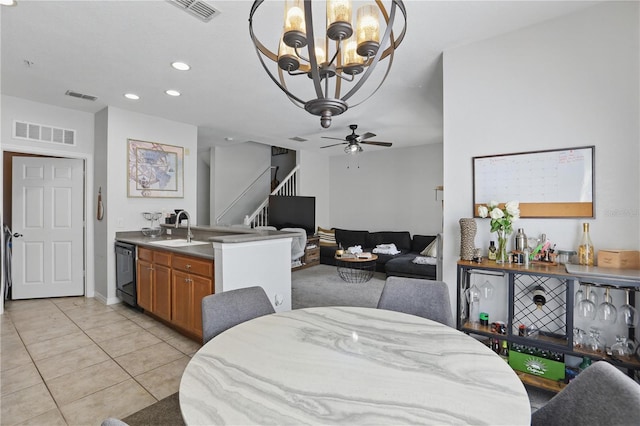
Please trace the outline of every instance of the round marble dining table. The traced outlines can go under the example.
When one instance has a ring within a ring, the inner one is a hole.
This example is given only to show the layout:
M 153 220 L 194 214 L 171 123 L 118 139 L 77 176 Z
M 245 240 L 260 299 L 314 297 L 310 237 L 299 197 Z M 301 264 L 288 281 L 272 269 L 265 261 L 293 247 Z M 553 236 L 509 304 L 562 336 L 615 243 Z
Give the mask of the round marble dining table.
M 530 425 L 530 405 L 524 386 L 507 363 L 483 344 L 453 328 L 420 317 L 380 309 L 349 307 L 322 307 L 294 310 L 260 317 L 234 327 L 213 338 L 195 354 L 185 369 L 180 386 L 179 398 L 182 415 L 187 425 L 225 424 L 229 425 L 376 424 L 469 424 L 476 425 L 489 424 Z

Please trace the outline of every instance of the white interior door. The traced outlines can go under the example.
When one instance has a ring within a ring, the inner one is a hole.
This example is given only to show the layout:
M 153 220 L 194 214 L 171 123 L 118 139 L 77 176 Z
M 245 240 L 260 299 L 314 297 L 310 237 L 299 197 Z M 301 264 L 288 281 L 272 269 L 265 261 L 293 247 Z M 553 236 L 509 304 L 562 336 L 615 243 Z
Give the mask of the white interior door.
M 84 193 L 83 189 L 84 181 L 83 160 L 30 157 L 13 157 L 12 215 L 13 247 L 12 272 L 12 299 L 18 299 L 84 295 L 84 246 L 83 242 L 84 224 L 83 203 Z

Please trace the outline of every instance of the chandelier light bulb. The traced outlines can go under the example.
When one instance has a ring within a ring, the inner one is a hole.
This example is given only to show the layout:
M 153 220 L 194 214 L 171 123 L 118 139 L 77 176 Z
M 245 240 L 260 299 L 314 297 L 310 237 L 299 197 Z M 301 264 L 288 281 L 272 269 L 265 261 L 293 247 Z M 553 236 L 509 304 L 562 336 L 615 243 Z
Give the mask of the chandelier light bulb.
M 303 47 L 307 44 L 306 37 L 306 26 L 304 12 L 303 0 L 287 0 L 285 4 L 284 34 L 283 38 L 286 44 L 291 47 Z
M 354 33 L 351 25 L 352 15 L 352 8 L 350 0 L 327 0 L 326 5 L 326 11 L 327 21 L 326 25 L 327 29 L 327 36 L 333 40 L 340 40 L 349 38 Z
M 378 16 L 378 11 L 376 7 L 372 5 L 367 5 L 359 7 L 357 14 L 357 32 L 358 52 L 361 56 L 370 57 L 375 55 L 379 47 L 380 37 L 380 26 Z
M 318 65 L 324 64 L 327 60 L 326 58 L 325 43 L 324 39 L 320 38 L 316 38 L 314 45 L 315 53 L 316 60 Z

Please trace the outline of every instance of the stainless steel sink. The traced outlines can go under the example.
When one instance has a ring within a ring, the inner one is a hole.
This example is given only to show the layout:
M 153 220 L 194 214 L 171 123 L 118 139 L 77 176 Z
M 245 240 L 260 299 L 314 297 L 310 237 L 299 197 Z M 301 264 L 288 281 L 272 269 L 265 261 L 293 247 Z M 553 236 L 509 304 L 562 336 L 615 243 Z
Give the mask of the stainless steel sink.
M 167 239 L 165 240 L 161 240 L 149 242 L 149 244 L 167 247 L 184 247 L 189 246 L 202 245 L 211 244 L 210 242 L 193 240 L 189 242 L 185 239 Z

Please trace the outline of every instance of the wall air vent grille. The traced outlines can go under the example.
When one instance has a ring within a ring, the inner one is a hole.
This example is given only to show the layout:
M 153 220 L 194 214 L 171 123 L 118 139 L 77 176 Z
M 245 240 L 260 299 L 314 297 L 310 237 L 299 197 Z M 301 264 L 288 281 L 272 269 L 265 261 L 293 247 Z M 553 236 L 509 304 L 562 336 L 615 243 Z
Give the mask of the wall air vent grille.
M 21 121 L 14 121 L 13 128 L 13 136 L 15 139 L 19 139 L 43 142 L 74 146 L 75 146 L 75 130 L 68 129 L 64 129 L 52 126 L 38 124 Z
M 200 0 L 167 0 L 172 4 L 182 9 L 201 20 L 205 22 L 210 21 L 213 17 L 217 16 L 220 12 L 205 2 Z
M 97 97 L 96 96 L 79 93 L 71 90 L 66 90 L 65 95 L 91 101 L 96 101 Z

